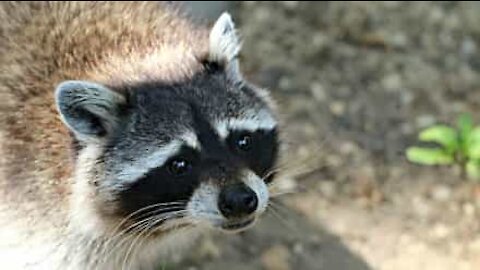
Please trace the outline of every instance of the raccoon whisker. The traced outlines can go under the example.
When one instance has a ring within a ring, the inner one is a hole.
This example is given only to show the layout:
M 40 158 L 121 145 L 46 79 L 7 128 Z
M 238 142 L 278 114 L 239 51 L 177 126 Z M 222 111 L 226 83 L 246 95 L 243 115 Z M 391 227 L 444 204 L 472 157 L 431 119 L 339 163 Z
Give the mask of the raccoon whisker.
M 135 246 L 137 244 L 137 246 L 138 247 L 142 246 L 141 245 L 155 230 L 150 231 L 150 229 L 163 222 L 172 218 L 171 216 L 167 216 L 163 217 L 165 216 L 161 214 L 157 216 L 155 216 L 151 219 L 152 221 L 144 227 L 140 233 L 135 239 L 130 246 L 125 256 L 125 258 L 121 269 L 123 270 L 124 268 L 127 264 L 130 253 Z M 182 211 L 171 212 L 173 213 L 169 213 L 167 214 L 174 215 L 181 214 L 186 212 L 186 210 L 180 210 Z M 147 234 L 139 244 L 138 241 L 146 232 Z M 133 250 L 132 255 L 133 256 L 135 252 Z
M 159 216 L 155 214 L 159 212 L 160 211 L 168 211 L 170 212 L 161 213 L 165 215 L 172 213 L 174 211 L 170 211 L 173 210 L 178 211 L 176 207 L 171 207 L 169 208 L 163 208 L 154 210 L 146 214 L 152 215 L 138 221 L 132 224 L 126 228 L 121 231 L 118 232 L 118 229 L 112 233 L 109 240 L 113 240 L 124 234 L 125 234 L 133 229 L 133 233 L 135 231 L 136 227 L 147 221 L 151 218 L 155 218 Z M 119 226 L 116 227 L 119 228 Z
M 105 249 L 109 247 L 111 242 L 115 241 L 116 242 L 115 247 L 114 249 L 110 249 L 110 250 L 109 254 L 105 257 L 108 257 L 112 251 L 116 248 L 116 246 L 121 246 L 124 242 L 130 238 L 134 237 L 136 233 L 140 232 L 142 229 L 146 224 L 147 223 L 151 221 L 159 218 L 163 215 L 171 214 L 176 212 L 167 212 L 169 213 L 164 213 L 157 215 L 151 216 L 141 220 L 131 225 L 127 228 L 115 234 L 111 237 L 107 241 L 104 245 Z M 129 230 L 131 234 L 126 234 Z
M 281 171 L 281 168 L 274 168 L 272 169 L 266 173 L 266 175 L 262 177 L 263 182 L 264 181 L 273 174 L 278 172 Z
M 139 250 L 144 243 L 150 236 L 150 235 L 159 230 L 163 228 L 160 226 L 150 231 L 149 231 L 137 245 L 135 250 L 132 253 L 132 257 Z M 172 230 L 177 231 L 183 230 L 177 227 L 181 225 L 182 224 L 175 224 Z M 190 223 L 192 223 L 190 218 L 184 217 L 181 219 L 185 219 L 185 222 Z M 156 226 L 156 224 L 152 224 L 151 228 L 152 227 Z M 185 228 L 182 229 L 185 230 L 187 229 Z M 131 269 L 131 267 L 127 268 L 130 269 Z
M 120 234 L 115 237 L 108 240 L 107 241 L 104 245 L 104 247 L 101 253 L 105 253 L 107 254 L 100 256 L 103 257 L 104 261 L 107 261 L 114 252 L 128 242 L 128 240 L 134 237 L 140 230 L 140 229 L 148 223 L 148 220 L 143 220 L 140 222 L 138 222 L 137 226 L 134 231 L 130 234 Z
M 110 243 L 117 240 L 122 241 L 122 240 L 117 238 L 125 238 L 129 236 L 126 232 L 130 232 L 131 234 L 135 234 L 144 224 L 145 223 L 151 220 L 156 218 L 155 216 L 151 216 L 144 219 L 142 219 L 132 224 L 126 228 L 118 232 L 113 232 L 111 236 L 109 238 L 104 245 L 105 249 L 109 248 Z
M 161 224 L 157 223 L 155 228 L 152 231 L 152 233 L 157 231 L 160 230 L 176 230 L 173 228 L 175 228 L 181 225 L 185 225 L 190 224 L 192 223 L 188 216 L 186 215 L 188 214 L 186 210 L 184 211 L 177 211 L 179 212 L 172 214 L 175 216 L 170 217 Z M 174 221 L 174 223 L 172 224 L 166 222 L 169 221 Z
M 153 216 L 153 218 L 158 219 L 163 219 L 165 216 L 166 220 L 164 221 L 170 220 L 182 218 L 187 212 L 188 214 L 188 210 L 184 209 L 180 209 L 180 210 L 173 211 L 166 213 L 161 213 L 157 215 Z
M 159 206 L 168 205 L 168 206 L 173 205 L 182 205 L 186 204 L 187 201 L 175 201 L 177 202 L 159 203 L 153 204 L 139 209 L 131 213 L 120 221 L 112 231 L 113 234 L 115 234 L 120 227 L 131 218 L 136 215 L 142 212 Z
M 119 228 L 119 226 L 117 226 L 117 230 L 113 232 L 111 237 L 114 237 L 114 235 L 118 235 L 127 232 L 136 226 L 143 221 L 148 220 L 148 218 L 158 214 L 159 211 L 165 212 L 162 214 L 168 214 L 172 212 L 173 211 L 177 211 L 180 206 L 171 206 L 173 207 L 168 207 L 157 209 L 152 210 L 146 213 L 142 214 L 143 215 L 136 218 L 140 219 L 139 221 L 131 225 L 123 230 L 119 232 L 117 232 Z M 124 221 L 123 224 L 119 224 L 121 225 L 125 224 L 124 223 Z
M 292 190 L 294 189 L 283 192 L 274 193 L 270 193 L 270 196 L 273 198 L 277 198 L 281 196 L 293 194 L 296 194 L 301 191 L 297 190 Z
M 295 159 L 292 163 L 292 159 L 287 159 L 280 161 L 274 169 L 280 169 L 289 173 L 289 175 L 295 176 L 312 170 L 313 169 L 318 169 L 318 164 L 314 164 L 309 160 L 311 156 L 306 156 L 304 157 Z M 325 136 L 321 141 L 319 145 L 315 147 L 314 152 L 318 149 L 318 152 L 323 151 L 325 154 L 325 148 L 321 146 L 325 146 L 329 139 Z M 292 175 L 291 169 L 294 168 L 296 172 L 295 171 Z M 322 168 L 327 166 L 323 165 L 325 166 L 321 166 Z
M 270 183 L 268 183 L 269 188 L 272 192 L 271 191 L 272 196 L 275 196 L 287 194 L 300 192 L 308 188 L 303 185 L 304 184 L 297 182 L 299 181 L 295 181 L 295 186 L 294 188 L 290 188 L 283 192 L 279 190 L 279 194 L 275 193 L 275 189 L 279 188 L 279 183 L 278 181 L 274 181 Z M 293 171 L 286 168 L 285 166 L 284 168 L 279 167 L 275 170 L 278 171 L 276 172 L 281 171 L 285 172 L 288 171 L 287 173 L 283 174 L 283 177 L 299 178 L 300 177 L 304 174 L 311 172 L 312 167 L 308 167 L 306 166 L 304 167 L 308 169 L 297 168 Z M 324 165 L 322 166 L 315 166 L 314 170 L 322 170 L 320 169 L 328 168 L 328 165 Z M 279 189 L 284 189 L 285 188 L 281 188 Z M 280 179 L 282 176 L 281 174 Z
M 132 250 L 136 245 L 138 240 L 141 239 L 142 235 L 149 231 L 149 229 L 153 227 L 156 222 L 161 222 L 165 219 L 161 219 L 157 220 L 151 219 L 151 220 L 147 225 L 143 227 L 141 232 L 137 235 L 130 245 L 124 257 L 125 257 L 122 264 L 121 270 L 123 270 L 127 264 L 128 261 L 130 256 L 134 257 L 134 252 L 130 255 L 130 253 Z
M 187 205 L 182 204 L 182 205 L 166 207 L 159 207 L 150 211 L 140 214 L 142 215 L 131 217 L 134 219 L 141 219 L 148 216 L 151 216 L 159 214 L 167 214 L 172 213 L 178 210 L 185 210 L 186 206 Z
M 279 166 L 278 166 L 276 167 L 275 167 L 266 173 L 261 179 L 262 181 L 266 181 L 268 178 L 269 177 L 274 174 L 282 171 L 285 170 L 285 169 Z M 269 188 L 269 189 L 274 187 L 276 186 L 276 182 L 274 181 L 267 183 L 267 185 Z
M 279 199 L 273 198 L 273 200 L 271 202 L 272 206 L 279 211 L 285 212 L 283 213 L 287 215 L 288 215 L 290 210 L 289 210 L 287 206 L 282 203 Z
M 154 219 L 150 219 L 149 222 L 148 222 L 144 225 L 140 229 L 138 234 L 131 237 L 128 239 L 133 239 L 132 241 L 128 241 L 130 242 L 130 246 L 128 247 L 127 251 L 123 257 L 124 257 L 122 264 L 121 270 L 123 270 L 127 263 L 130 257 L 130 253 L 132 249 L 136 244 L 136 243 L 142 236 L 145 232 L 147 232 L 152 225 L 155 221 Z M 132 260 L 133 258 L 133 253 L 132 255 Z
M 175 207 L 171 207 L 167 208 L 162 208 L 150 211 L 142 215 L 142 216 L 139 222 L 157 218 L 159 217 L 171 215 L 173 213 L 180 211 L 184 211 L 183 208 Z M 118 233 L 116 234 L 119 235 L 124 234 L 129 232 L 130 230 L 135 229 L 135 224 L 139 223 L 137 222 Z
M 182 205 L 187 205 L 185 204 L 189 201 L 183 200 L 181 201 L 170 202 L 164 203 L 158 203 L 149 205 L 145 207 L 139 209 L 134 212 L 133 212 L 126 217 L 126 218 L 130 218 L 138 213 L 155 207 L 162 206 Z
M 153 227 L 156 221 L 152 221 L 149 226 L 145 227 L 145 228 L 136 238 L 131 244 L 125 256 L 124 260 L 122 264 L 121 270 L 123 270 L 126 265 L 127 267 L 128 259 L 129 261 L 129 256 L 131 256 L 130 264 L 133 262 L 133 259 L 136 254 L 138 249 L 139 249 L 148 238 L 148 236 L 153 232 L 149 229 Z M 141 235 L 145 233 L 145 232 L 149 232 L 144 237 Z M 131 269 L 131 264 L 130 266 L 126 269 Z M 138 244 L 136 243 L 139 239 L 140 240 Z M 130 254 L 131 251 L 131 255 Z
M 269 204 L 269 209 L 273 216 L 279 220 L 284 226 L 290 230 L 295 233 L 298 233 L 298 231 L 295 225 L 291 223 L 281 216 L 279 209 L 279 204 L 272 201 Z
M 141 229 L 146 224 L 150 221 L 150 218 L 139 221 L 133 224 L 128 228 L 117 234 L 107 240 L 104 245 L 104 250 L 103 248 L 102 253 L 107 251 L 109 252 L 102 257 L 107 258 L 116 250 L 126 243 L 127 240 L 135 236 Z M 133 229 L 130 234 L 125 234 L 125 230 L 131 230 Z M 110 248 L 111 243 L 112 244 L 114 245 Z
M 105 252 L 108 247 L 109 252 L 104 256 L 103 257 L 107 259 L 112 254 L 118 249 L 119 249 L 130 242 L 130 240 L 142 233 L 156 217 L 150 217 L 148 218 L 140 221 L 136 223 L 136 225 L 134 229 L 130 234 L 122 234 L 116 235 L 116 237 L 112 239 L 109 240 L 110 243 L 106 244 L 105 245 Z M 115 242 L 112 244 L 114 244 L 112 248 L 109 248 L 110 244 L 111 242 Z
M 174 231 L 178 231 L 178 227 L 181 225 L 191 225 L 193 219 L 187 216 L 187 211 L 182 212 L 184 213 L 178 213 L 181 214 L 179 217 L 175 217 L 176 220 L 177 218 L 177 222 L 173 225 L 173 228 L 169 228 L 168 225 L 169 224 L 163 224 L 152 230 L 145 236 L 145 239 L 148 239 L 149 236 L 155 232 L 162 229 L 166 230 L 167 229 L 171 229 Z M 176 213 L 174 214 L 179 214 L 177 213 Z
M 290 161 L 285 161 L 285 162 L 281 164 L 277 164 L 276 166 L 272 168 L 272 170 L 279 171 L 284 170 L 282 171 L 287 171 L 294 167 L 297 168 L 300 166 L 306 166 L 304 162 L 301 160 L 297 160 L 298 164 Z M 299 165 L 300 163 L 304 165 Z
M 315 165 L 311 165 L 303 163 L 301 165 L 291 162 L 276 167 L 276 172 L 283 172 L 283 175 L 291 177 L 295 177 L 302 174 L 318 168 L 319 167 Z

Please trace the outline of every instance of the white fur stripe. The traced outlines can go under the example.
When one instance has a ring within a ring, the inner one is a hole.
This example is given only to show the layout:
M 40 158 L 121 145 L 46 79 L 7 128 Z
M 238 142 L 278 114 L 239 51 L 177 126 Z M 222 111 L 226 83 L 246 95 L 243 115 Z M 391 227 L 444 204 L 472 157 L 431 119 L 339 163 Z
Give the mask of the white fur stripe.
M 260 113 L 254 118 L 230 118 L 225 120 L 221 120 L 217 122 L 214 126 L 215 130 L 216 130 L 218 135 L 223 139 L 227 138 L 230 132 L 230 131 L 241 130 L 245 130 L 253 132 L 261 129 L 268 130 L 272 130 L 277 126 L 277 122 L 270 115 L 266 113 Z
M 150 151 L 147 155 L 141 157 L 122 168 L 115 178 L 116 178 L 115 185 L 119 185 L 116 188 L 120 188 L 126 184 L 132 183 L 141 178 L 151 170 L 163 166 L 168 159 L 176 155 L 183 145 L 186 145 L 195 149 L 200 149 L 200 144 L 195 133 L 188 131 L 181 135 L 178 139 L 170 142 L 159 149 Z
M 244 179 L 244 183 L 257 194 L 258 204 L 256 212 L 257 216 L 258 215 L 264 212 L 266 209 L 268 205 L 269 197 L 269 193 L 268 188 L 264 181 L 261 178 L 251 171 L 247 171 L 245 176 Z
M 151 155 L 144 156 L 132 162 L 126 166 L 118 173 L 116 177 L 116 181 L 120 187 L 128 183 L 132 183 L 141 178 L 147 173 L 151 170 L 155 168 L 160 167 L 171 157 L 178 153 L 183 143 L 179 140 L 175 140 L 170 142 L 164 146 L 160 149 L 150 154 Z
M 180 138 L 186 145 L 194 149 L 200 150 L 201 148 L 200 143 L 195 133 L 190 131 L 188 131 L 181 135 Z

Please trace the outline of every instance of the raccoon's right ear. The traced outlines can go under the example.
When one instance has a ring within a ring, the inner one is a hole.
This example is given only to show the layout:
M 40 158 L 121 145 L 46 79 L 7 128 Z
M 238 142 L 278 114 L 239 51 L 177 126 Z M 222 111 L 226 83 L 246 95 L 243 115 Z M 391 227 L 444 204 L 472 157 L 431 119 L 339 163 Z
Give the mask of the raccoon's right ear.
M 235 25 L 230 14 L 225 11 L 216 21 L 210 32 L 209 39 L 209 47 L 208 64 L 225 68 L 228 78 L 234 81 L 241 81 L 242 77 L 239 70 L 239 64 L 237 58 L 241 48 L 241 43 L 236 31 Z
M 125 104 L 126 100 L 124 96 L 96 83 L 84 81 L 65 81 L 57 86 L 55 96 L 57 108 L 64 123 L 75 135 L 78 140 L 85 142 L 96 142 L 109 135 L 118 122 L 121 109 Z

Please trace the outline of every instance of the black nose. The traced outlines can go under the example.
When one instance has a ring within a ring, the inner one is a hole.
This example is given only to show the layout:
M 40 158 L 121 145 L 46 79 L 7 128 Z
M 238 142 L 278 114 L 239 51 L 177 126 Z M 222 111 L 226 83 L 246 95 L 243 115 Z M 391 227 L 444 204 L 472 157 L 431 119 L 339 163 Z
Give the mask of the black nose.
M 220 192 L 219 199 L 219 209 L 223 215 L 227 218 L 240 217 L 248 215 L 252 213 L 256 210 L 258 203 L 257 197 L 254 191 L 248 187 L 243 184 L 236 184 L 225 188 Z

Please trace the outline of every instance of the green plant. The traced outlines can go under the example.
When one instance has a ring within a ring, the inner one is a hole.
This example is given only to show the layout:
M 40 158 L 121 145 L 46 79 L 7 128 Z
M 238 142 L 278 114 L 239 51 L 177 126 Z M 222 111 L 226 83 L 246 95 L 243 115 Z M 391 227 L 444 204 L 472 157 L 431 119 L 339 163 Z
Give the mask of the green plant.
M 454 165 L 459 166 L 462 173 L 462 177 L 479 180 L 480 178 L 480 126 L 474 127 L 471 115 L 464 114 L 459 117 L 456 128 L 445 125 L 435 125 L 420 132 L 418 139 L 423 142 L 429 142 L 436 143 L 439 147 L 426 148 L 428 147 L 412 147 L 408 148 L 406 153 L 407 159 L 411 162 L 426 165 Z

